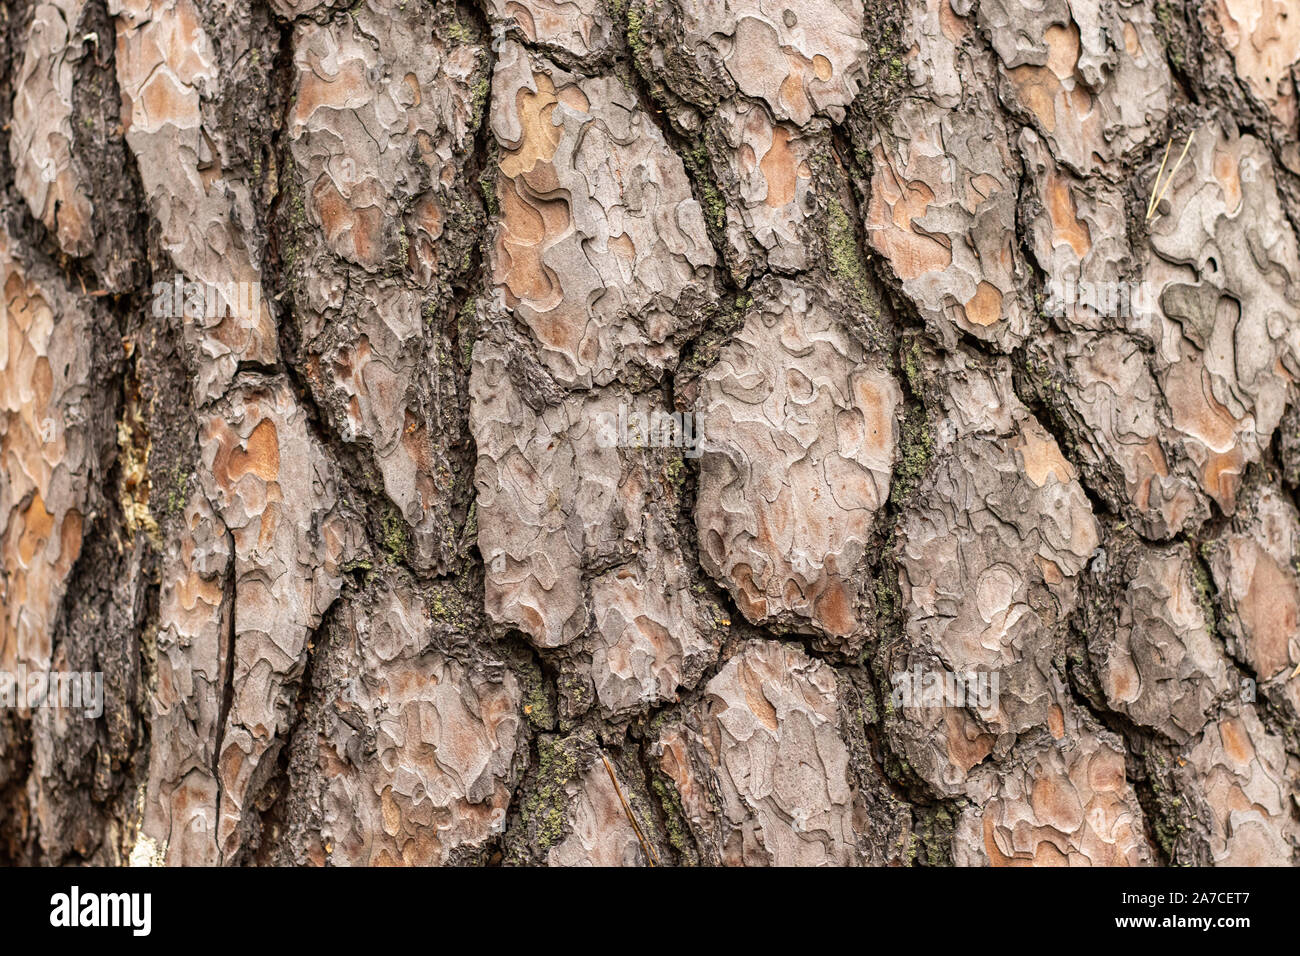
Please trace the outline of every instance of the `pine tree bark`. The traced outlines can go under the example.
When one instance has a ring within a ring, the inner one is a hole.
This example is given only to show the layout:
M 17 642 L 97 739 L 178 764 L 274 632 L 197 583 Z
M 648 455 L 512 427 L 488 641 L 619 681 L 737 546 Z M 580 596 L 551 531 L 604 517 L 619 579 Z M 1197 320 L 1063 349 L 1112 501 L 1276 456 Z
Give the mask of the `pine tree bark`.
M 803 865 L 1295 864 L 1300 858 L 1300 394 L 1300 131 L 1300 17 L 1276 0 L 802 0 L 785 8 L 747 0 L 11 0 L 0 22 L 0 672 L 102 674 L 102 714 L 16 701 L 0 709 L 0 860 L 29 864 L 770 864 Z M 973 677 L 985 696 L 952 697 Z

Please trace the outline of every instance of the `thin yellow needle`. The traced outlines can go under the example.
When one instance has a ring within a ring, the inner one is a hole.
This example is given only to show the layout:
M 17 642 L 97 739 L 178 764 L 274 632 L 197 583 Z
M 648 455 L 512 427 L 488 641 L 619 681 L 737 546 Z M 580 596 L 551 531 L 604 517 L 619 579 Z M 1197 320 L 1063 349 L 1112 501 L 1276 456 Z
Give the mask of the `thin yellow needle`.
M 1155 201 L 1156 193 L 1159 188 L 1161 180 L 1168 156 L 1172 146 L 1172 137 L 1167 142 L 1166 149 L 1154 184 L 1153 184 L 1151 197 L 1149 200 L 1146 218 L 1149 222 L 1151 214 L 1155 206 Z
M 1153 211 L 1157 208 L 1164 195 L 1180 168 L 1192 141 L 1194 133 L 1188 140 L 1184 147 L 1174 168 L 1164 183 L 1153 207 Z

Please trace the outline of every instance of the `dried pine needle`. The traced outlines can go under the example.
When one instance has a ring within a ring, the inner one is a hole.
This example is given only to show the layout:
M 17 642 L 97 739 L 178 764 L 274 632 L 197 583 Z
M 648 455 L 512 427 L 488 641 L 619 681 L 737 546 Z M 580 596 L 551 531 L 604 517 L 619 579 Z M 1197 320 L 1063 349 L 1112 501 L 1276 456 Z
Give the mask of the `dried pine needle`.
M 649 865 L 653 867 L 658 865 L 658 858 L 645 838 L 632 810 L 621 789 L 612 766 L 606 755 L 602 753 L 601 757 L 627 817 L 646 855 Z

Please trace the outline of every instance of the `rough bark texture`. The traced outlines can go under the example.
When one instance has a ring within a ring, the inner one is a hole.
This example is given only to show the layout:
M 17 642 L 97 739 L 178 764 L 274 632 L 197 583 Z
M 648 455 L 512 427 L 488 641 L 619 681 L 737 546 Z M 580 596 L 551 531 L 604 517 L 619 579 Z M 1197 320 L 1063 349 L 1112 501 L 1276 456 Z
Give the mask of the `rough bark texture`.
M 20 704 L 0 709 L 0 861 L 47 864 L 1272 864 L 1300 863 L 1300 135 L 1300 10 L 1286 0 L 459 0 L 9 0 L 0 19 L 0 671 L 103 673 L 103 714 Z M 996 676 L 987 701 L 896 697 L 900 673 Z M 1053 299 L 1063 283 L 1143 289 L 1146 309 Z

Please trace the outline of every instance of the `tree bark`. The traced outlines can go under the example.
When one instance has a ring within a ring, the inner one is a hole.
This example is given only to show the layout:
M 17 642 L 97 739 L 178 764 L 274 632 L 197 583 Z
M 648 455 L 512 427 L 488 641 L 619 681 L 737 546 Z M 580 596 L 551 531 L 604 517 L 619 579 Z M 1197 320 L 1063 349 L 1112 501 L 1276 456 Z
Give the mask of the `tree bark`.
M 1300 860 L 1300 488 L 1299 17 L 1274 0 L 806 0 L 788 5 L 690 0 L 17 0 L 0 9 L 0 667 L 13 680 L 0 717 L 0 861 L 29 864 L 769 864 L 802 865 L 1292 864 Z M 47 673 L 101 677 L 102 709 L 18 695 L 13 679 Z

